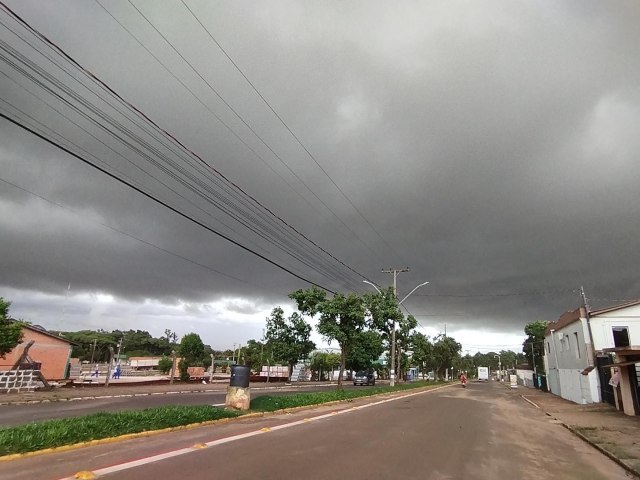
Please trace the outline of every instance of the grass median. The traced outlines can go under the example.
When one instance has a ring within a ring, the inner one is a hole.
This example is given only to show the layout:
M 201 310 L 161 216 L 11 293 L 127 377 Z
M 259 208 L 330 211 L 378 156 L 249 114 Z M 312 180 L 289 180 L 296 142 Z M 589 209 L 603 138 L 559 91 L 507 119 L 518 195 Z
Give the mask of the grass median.
M 240 416 L 244 413 L 203 405 L 201 406 L 170 406 L 133 411 L 110 413 L 103 412 L 84 416 L 36 422 L 12 427 L 0 428 L 0 456 L 30 452 L 130 434 L 175 427 Z M 439 383 L 413 382 L 398 385 L 394 387 L 381 387 L 301 393 L 288 395 L 256 397 L 251 403 L 251 412 L 271 412 L 279 410 L 319 404 L 423 387 L 440 385 Z
M 317 392 L 300 393 L 288 395 L 274 396 L 261 396 L 256 398 L 251 401 L 251 411 L 271 412 L 279 410 L 320 404 L 369 396 L 430 386 L 434 387 L 442 384 L 439 383 L 419 381 L 417 382 L 404 383 L 391 387 L 380 387 L 348 389 Z

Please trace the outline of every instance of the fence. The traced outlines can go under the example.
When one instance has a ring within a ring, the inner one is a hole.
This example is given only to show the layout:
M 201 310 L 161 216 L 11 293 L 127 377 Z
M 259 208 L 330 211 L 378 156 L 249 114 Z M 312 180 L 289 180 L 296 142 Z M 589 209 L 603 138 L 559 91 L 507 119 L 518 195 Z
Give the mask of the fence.
M 41 380 L 39 371 L 35 370 L 11 370 L 7 371 L 0 371 L 0 393 L 11 393 L 30 392 L 36 389 L 44 386 Z

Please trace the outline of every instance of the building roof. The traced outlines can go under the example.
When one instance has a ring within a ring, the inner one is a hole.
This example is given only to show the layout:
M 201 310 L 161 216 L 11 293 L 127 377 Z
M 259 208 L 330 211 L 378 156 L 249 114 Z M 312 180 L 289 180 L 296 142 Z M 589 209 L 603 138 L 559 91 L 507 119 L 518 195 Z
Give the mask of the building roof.
M 587 312 L 584 307 L 580 307 L 574 310 L 568 311 L 561 315 L 559 319 L 553 322 L 550 322 L 545 331 L 545 335 L 549 335 L 552 330 L 558 330 L 567 326 L 577 321 L 581 318 L 586 318 Z M 635 300 L 626 303 L 605 308 L 589 311 L 589 317 L 593 317 L 632 306 L 640 305 L 640 300 Z
M 68 343 L 72 345 L 76 345 L 76 343 L 56 334 L 48 332 L 43 326 L 37 325 L 23 324 L 23 328 L 42 334 L 55 339 Z M 14 322 L 18 322 L 17 320 L 13 319 L 8 319 Z
M 551 332 L 551 330 L 558 330 L 567 326 L 577 321 L 581 318 L 586 318 L 586 311 L 584 307 L 580 307 L 574 310 L 568 311 L 561 315 L 559 319 L 553 322 L 550 322 L 545 330 L 545 335 L 549 335 Z
M 635 300 L 622 304 L 601 309 L 591 311 L 589 316 L 596 316 L 601 314 L 608 313 L 614 311 L 632 306 L 640 305 L 640 300 Z

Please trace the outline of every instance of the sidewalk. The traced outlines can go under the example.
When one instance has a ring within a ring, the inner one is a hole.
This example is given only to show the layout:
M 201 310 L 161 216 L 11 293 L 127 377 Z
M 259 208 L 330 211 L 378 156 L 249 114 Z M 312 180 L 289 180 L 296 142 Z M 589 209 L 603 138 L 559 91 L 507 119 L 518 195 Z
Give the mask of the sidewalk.
M 606 403 L 580 405 L 566 400 L 552 394 L 535 389 L 520 386 L 512 391 L 527 400 L 533 403 L 549 416 L 586 441 L 640 478 L 640 416 L 628 416 Z

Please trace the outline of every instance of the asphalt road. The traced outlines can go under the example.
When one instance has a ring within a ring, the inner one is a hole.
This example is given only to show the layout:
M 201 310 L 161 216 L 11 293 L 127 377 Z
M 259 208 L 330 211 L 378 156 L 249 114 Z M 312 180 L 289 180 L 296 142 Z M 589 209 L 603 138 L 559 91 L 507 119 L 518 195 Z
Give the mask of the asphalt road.
M 168 405 L 224 405 L 226 397 L 226 388 L 217 391 L 171 394 L 133 396 L 100 398 L 72 401 L 0 406 L 0 426 L 13 426 L 43 420 L 80 416 L 98 412 L 115 412 L 129 410 L 137 410 Z M 277 396 L 294 392 L 308 392 L 325 391 L 329 389 L 335 389 L 335 385 L 324 384 L 315 386 L 295 387 L 289 388 L 282 386 L 274 388 L 251 388 L 251 398 L 267 395 Z M 346 384 L 344 388 L 369 388 L 367 387 L 354 387 L 350 384 Z
M 492 382 L 483 384 L 472 383 L 466 390 L 457 385 L 433 391 L 405 393 L 284 414 L 240 420 L 228 423 L 27 458 L 0 463 L 0 477 L 7 480 L 72 478 L 79 471 L 91 471 L 99 478 L 142 480 L 151 479 L 248 479 L 278 480 L 291 478 L 320 479 L 344 478 L 355 479 L 422 479 L 433 480 L 456 479 L 561 479 L 618 480 L 630 478 L 622 468 L 521 399 L 516 392 Z

